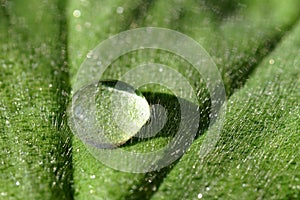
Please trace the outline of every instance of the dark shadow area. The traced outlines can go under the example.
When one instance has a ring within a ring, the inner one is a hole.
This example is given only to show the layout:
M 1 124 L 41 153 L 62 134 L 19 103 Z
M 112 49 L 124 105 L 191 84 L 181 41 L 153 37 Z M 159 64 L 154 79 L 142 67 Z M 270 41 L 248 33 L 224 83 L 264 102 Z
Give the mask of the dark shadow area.
M 53 67 L 53 72 L 55 79 L 53 82 L 53 88 L 56 88 L 55 95 L 55 100 L 59 106 L 53 111 L 55 114 L 52 120 L 53 125 L 55 126 L 58 132 L 57 137 L 58 144 L 57 147 L 56 152 L 51 152 L 54 156 L 58 156 L 57 159 L 61 162 L 55 163 L 54 167 L 59 170 L 54 171 L 53 179 L 58 179 L 59 184 L 53 187 L 53 196 L 60 199 L 74 199 L 73 182 L 73 176 L 72 153 L 72 137 L 73 135 L 67 124 L 67 120 L 66 111 L 69 100 L 69 95 L 71 91 L 69 72 L 69 67 L 67 63 L 68 58 L 67 45 L 68 40 L 67 38 L 68 34 L 66 9 L 69 1 L 57 1 L 58 11 L 59 9 L 59 39 L 57 48 L 60 49 L 59 54 L 57 58 L 58 63 L 56 67 Z
M 202 5 L 211 12 L 214 17 L 219 20 L 222 20 L 227 17 L 234 14 L 238 9 L 241 2 L 241 0 L 198 0 L 200 5 Z
M 8 26 L 10 21 L 10 18 L 8 10 L 9 8 L 8 9 L 9 5 L 9 2 L 5 0 L 0 0 L 0 23 L 1 23 L 0 27 L 4 25 Z
M 268 39 L 260 45 L 254 55 L 255 59 L 254 61 L 249 61 L 249 59 L 247 59 L 240 61 L 235 65 L 240 66 L 245 66 L 242 68 L 240 67 L 238 68 L 243 70 L 242 74 L 240 73 L 236 73 L 236 71 L 233 71 L 230 73 L 228 75 L 230 82 L 231 83 L 226 86 L 226 91 L 228 96 L 231 96 L 235 91 L 244 86 L 246 82 L 249 78 L 253 72 L 265 58 L 267 56 L 272 52 L 281 41 L 284 35 L 290 30 L 291 30 L 298 21 L 299 20 L 295 20 L 294 22 L 289 25 L 289 26 L 285 27 L 286 31 L 284 32 L 279 33 Z M 299 15 L 298 19 L 300 17 L 300 13 Z
M 132 22 L 130 24 L 126 24 L 126 27 L 124 27 L 124 30 L 128 30 L 132 28 L 132 24 L 137 24 L 137 25 L 144 21 L 146 17 L 149 10 L 154 5 L 155 1 L 156 0 L 142 0 L 138 6 L 132 10 L 133 15 L 132 16 L 129 20 L 128 18 L 128 22 Z

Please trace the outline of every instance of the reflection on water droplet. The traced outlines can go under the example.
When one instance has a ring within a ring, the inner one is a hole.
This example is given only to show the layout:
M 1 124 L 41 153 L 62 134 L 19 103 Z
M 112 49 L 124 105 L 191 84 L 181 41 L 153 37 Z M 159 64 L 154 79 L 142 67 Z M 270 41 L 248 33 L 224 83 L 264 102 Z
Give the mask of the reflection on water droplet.
M 142 94 L 129 85 L 120 81 L 109 80 L 105 81 L 100 81 L 99 83 L 88 85 L 75 94 L 72 101 L 72 106 L 69 111 L 70 119 L 70 126 L 74 133 L 85 142 L 98 148 L 113 148 L 124 143 L 134 136 L 143 126 L 147 122 L 150 117 L 150 108 L 148 103 Z

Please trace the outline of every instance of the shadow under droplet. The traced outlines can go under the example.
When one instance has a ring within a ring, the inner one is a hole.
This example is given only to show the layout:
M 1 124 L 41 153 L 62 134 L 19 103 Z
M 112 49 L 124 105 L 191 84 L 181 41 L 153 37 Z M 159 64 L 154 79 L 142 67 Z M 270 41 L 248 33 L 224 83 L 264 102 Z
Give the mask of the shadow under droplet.
M 121 147 L 129 148 L 134 150 L 134 146 L 138 145 L 139 150 L 142 147 L 144 152 L 153 151 L 153 145 L 147 149 L 147 145 L 151 140 L 159 138 L 163 140 L 167 143 L 175 137 L 179 130 L 180 126 L 183 126 L 183 129 L 186 130 L 186 134 L 194 134 L 194 137 L 197 137 L 202 134 L 209 124 L 209 118 L 207 114 L 200 112 L 201 108 L 197 105 L 191 102 L 176 96 L 164 93 L 148 92 L 143 92 L 144 97 L 146 98 L 150 106 L 153 105 L 158 105 L 164 109 L 162 110 L 156 111 L 157 106 L 153 106 L 151 110 L 151 117 L 147 124 L 145 124 L 139 133 L 124 144 Z M 201 115 L 203 116 L 193 116 L 196 114 L 192 112 L 188 119 L 184 119 L 185 122 L 188 121 L 189 123 L 181 123 L 182 117 L 182 113 L 181 106 L 188 111 L 197 110 L 197 114 Z M 190 126 L 198 126 L 198 129 L 197 133 L 188 133 Z M 146 133 L 145 137 L 141 136 Z M 143 147 L 143 143 L 145 144 Z
M 202 135 L 209 125 L 209 114 L 210 106 L 209 102 L 203 102 L 200 106 L 188 101 L 169 94 L 161 93 L 145 92 L 143 94 L 147 100 L 150 105 L 158 104 L 164 107 L 167 113 L 167 121 L 162 129 L 152 138 L 140 138 L 134 137 L 122 146 L 122 147 L 126 148 L 130 146 L 134 147 L 139 144 L 144 144 L 143 147 L 147 149 L 147 142 L 158 137 L 165 138 L 174 137 L 179 129 L 179 125 L 181 120 L 181 111 L 180 106 L 184 106 L 189 109 L 199 109 L 200 116 L 198 124 L 198 129 L 197 133 L 195 137 L 196 138 Z M 153 194 L 154 194 L 161 184 L 166 176 L 172 169 L 176 164 L 179 161 L 177 160 L 169 165 L 163 168 L 158 171 L 154 171 L 145 173 L 145 180 L 151 180 L 149 181 L 142 181 L 139 186 L 134 191 L 133 189 L 133 193 L 126 197 L 126 199 L 150 199 Z M 186 124 L 187 127 L 192 123 L 192 119 L 190 123 Z

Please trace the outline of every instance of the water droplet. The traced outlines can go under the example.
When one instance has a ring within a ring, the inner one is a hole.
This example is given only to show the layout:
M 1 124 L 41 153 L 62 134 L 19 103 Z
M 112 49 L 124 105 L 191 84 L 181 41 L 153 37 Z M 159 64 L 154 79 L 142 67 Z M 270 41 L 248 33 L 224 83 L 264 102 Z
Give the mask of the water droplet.
M 116 11 L 118 14 L 122 14 L 124 12 L 124 8 L 122 7 L 118 7 L 116 10 Z
M 101 61 L 97 61 L 96 63 L 99 67 L 100 65 L 101 67 L 102 63 Z
M 157 189 L 158 188 L 154 185 L 152 188 L 152 191 L 156 191 Z
M 7 196 L 7 192 L 1 192 L 1 196 Z
M 93 54 L 93 52 L 91 51 L 89 51 L 86 57 L 88 58 L 92 58 Z
M 82 15 L 81 14 L 80 10 L 74 10 L 73 12 L 73 16 L 77 18 L 78 18 Z
M 204 196 L 200 193 L 197 195 L 198 199 L 200 199 Z
M 98 148 L 113 148 L 124 143 L 138 133 L 138 132 L 150 118 L 150 107 L 146 99 L 142 95 L 142 94 L 126 83 L 119 81 L 111 80 L 107 80 L 94 84 L 90 84 L 79 91 L 73 96 L 72 105 L 69 110 L 69 114 L 70 118 L 69 122 L 70 126 L 76 136 L 77 135 L 81 139 L 88 144 Z
M 90 177 L 91 179 L 95 179 L 97 177 L 95 175 L 91 175 Z

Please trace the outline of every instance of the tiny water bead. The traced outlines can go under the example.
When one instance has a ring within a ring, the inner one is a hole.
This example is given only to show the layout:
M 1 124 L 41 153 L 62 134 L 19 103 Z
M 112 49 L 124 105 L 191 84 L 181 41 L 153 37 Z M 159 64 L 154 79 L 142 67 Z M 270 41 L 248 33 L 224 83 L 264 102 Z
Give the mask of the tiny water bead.
M 76 135 L 86 143 L 97 148 L 114 148 L 123 144 L 138 133 L 138 132 L 147 122 L 150 118 L 150 107 L 144 96 L 138 91 L 128 84 L 120 81 L 112 80 L 105 80 L 88 85 L 74 94 L 71 107 L 69 109 L 69 124 L 75 135 Z
M 73 11 L 73 15 L 74 17 L 78 18 L 82 15 L 81 14 L 80 10 L 77 10 L 77 9 Z

